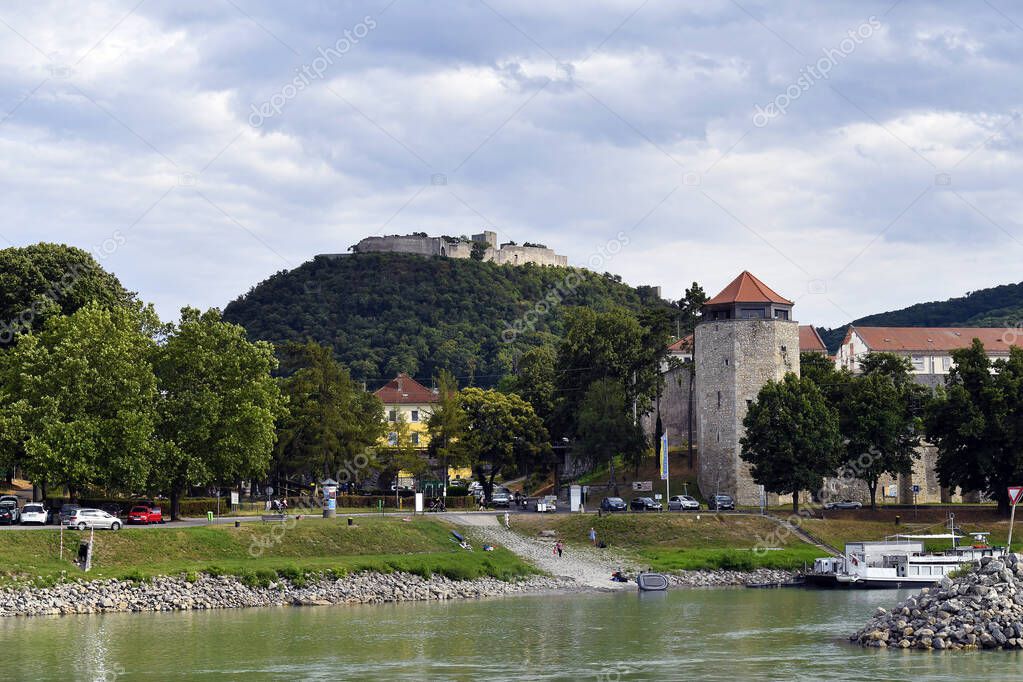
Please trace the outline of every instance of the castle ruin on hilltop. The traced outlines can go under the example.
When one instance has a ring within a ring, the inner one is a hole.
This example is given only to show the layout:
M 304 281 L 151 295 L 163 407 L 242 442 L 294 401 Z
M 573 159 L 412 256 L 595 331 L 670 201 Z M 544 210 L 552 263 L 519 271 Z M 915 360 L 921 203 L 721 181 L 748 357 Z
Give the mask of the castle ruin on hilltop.
M 549 248 L 541 244 L 507 242 L 499 245 L 496 232 L 486 231 L 471 238 L 446 236 L 432 237 L 423 232 L 409 235 L 394 235 L 378 237 L 366 237 L 349 249 L 355 253 L 408 253 L 426 257 L 435 256 L 462 259 L 476 257 L 480 260 L 510 265 L 524 265 L 528 263 L 553 266 L 568 266 L 567 256 L 559 255 Z

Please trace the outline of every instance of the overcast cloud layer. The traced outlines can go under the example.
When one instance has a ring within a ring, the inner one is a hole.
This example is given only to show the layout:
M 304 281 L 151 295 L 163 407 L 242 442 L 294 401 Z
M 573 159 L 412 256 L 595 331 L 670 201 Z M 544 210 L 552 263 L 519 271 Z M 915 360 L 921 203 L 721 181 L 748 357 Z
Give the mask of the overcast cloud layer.
M 317 253 L 342 252 L 365 235 L 416 232 L 459 235 L 493 228 L 504 239 L 545 242 L 578 265 L 597 264 L 635 284 L 658 284 L 673 299 L 694 279 L 712 294 L 746 268 L 795 301 L 797 320 L 831 327 L 859 316 L 1022 279 L 1021 125 L 1023 10 L 1009 2 L 795 2 L 626 0 L 297 2 L 131 0 L 123 3 L 47 3 L 34 0 L 0 6 L 0 180 L 3 190 L 0 243 L 64 242 L 93 250 L 106 266 L 171 320 L 182 305 L 222 306 L 273 272 L 297 266 Z M 601 256 L 621 232 L 629 236 L 619 254 Z

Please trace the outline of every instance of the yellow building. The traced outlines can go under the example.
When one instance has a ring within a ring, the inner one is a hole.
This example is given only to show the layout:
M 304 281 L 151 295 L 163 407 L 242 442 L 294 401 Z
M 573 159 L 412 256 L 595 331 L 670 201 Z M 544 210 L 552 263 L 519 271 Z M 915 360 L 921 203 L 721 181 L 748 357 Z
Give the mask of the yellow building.
M 413 446 L 424 451 L 429 443 L 427 424 L 435 404 L 440 401 L 437 392 L 424 386 L 405 373 L 402 373 L 376 391 L 375 395 L 382 401 L 389 430 L 382 444 L 397 445 L 398 434 L 396 425 L 402 419 L 407 423 Z

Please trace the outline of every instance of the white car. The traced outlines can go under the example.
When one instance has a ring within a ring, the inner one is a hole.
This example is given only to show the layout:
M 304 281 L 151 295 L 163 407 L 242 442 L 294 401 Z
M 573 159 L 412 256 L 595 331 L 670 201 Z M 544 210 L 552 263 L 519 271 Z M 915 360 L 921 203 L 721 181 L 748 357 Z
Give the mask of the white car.
M 21 512 L 21 524 L 35 524 L 44 525 L 48 523 L 50 516 L 44 505 L 37 503 L 27 503 L 23 508 Z
M 668 505 L 668 510 L 670 511 L 674 510 L 687 511 L 691 510 L 696 511 L 700 510 L 700 504 L 696 499 L 688 495 L 677 495 L 669 498 Z
M 105 528 L 115 531 L 119 530 L 122 525 L 121 521 L 116 517 L 100 509 L 81 508 L 73 511 L 67 522 L 67 527 L 81 530 L 85 530 L 90 528 L 101 529 Z

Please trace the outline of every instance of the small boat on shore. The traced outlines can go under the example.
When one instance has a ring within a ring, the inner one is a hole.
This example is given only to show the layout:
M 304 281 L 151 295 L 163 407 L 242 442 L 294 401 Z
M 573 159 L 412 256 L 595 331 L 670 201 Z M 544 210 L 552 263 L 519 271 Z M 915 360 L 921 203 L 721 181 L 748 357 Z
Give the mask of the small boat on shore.
M 640 591 L 665 591 L 669 583 L 667 577 L 662 574 L 653 572 L 642 572 L 637 575 L 636 580 Z

